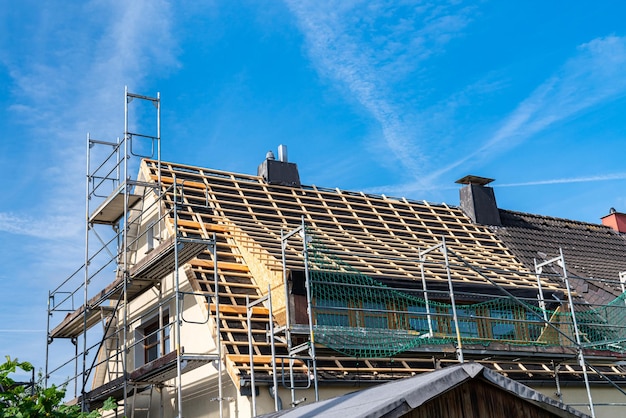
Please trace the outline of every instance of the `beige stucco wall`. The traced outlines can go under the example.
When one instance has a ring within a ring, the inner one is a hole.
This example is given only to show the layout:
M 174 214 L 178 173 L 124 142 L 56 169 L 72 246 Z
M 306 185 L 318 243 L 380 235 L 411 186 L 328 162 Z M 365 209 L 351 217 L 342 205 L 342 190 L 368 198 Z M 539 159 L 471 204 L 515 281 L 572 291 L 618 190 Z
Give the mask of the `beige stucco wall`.
M 615 403 L 626 403 L 626 396 L 622 394 L 614 387 L 606 385 L 600 386 L 592 386 L 591 393 L 594 405 L 594 409 L 596 418 L 607 418 L 626 417 L 626 406 L 603 406 L 598 404 Z M 579 404 L 588 403 L 588 395 L 584 385 L 574 387 L 570 386 L 561 386 L 562 401 L 567 404 Z M 541 387 L 533 387 L 538 391 L 554 399 L 557 399 L 556 392 L 556 386 L 543 386 Z M 591 415 L 589 408 L 585 405 L 572 406 L 584 413 Z
M 183 417 L 188 418 L 216 418 L 220 416 L 219 412 L 217 372 L 213 365 L 207 365 L 183 375 L 183 389 L 182 393 L 183 405 Z M 171 417 L 176 416 L 176 392 L 173 386 L 175 382 L 171 381 L 167 384 L 172 386 L 153 391 L 151 405 L 149 399 L 149 392 L 138 396 L 135 405 L 135 417 L 148 417 L 147 408 L 150 404 L 150 417 Z M 245 418 L 252 417 L 252 400 L 250 396 L 242 396 L 234 385 L 228 376 L 224 371 L 222 393 L 223 399 L 222 408 L 222 417 L 227 418 Z M 256 399 L 257 415 L 274 412 L 274 401 L 271 397 L 267 386 L 259 386 L 259 393 Z M 343 387 L 321 388 L 320 393 L 320 400 L 327 399 L 357 390 L 359 387 Z M 306 398 L 300 405 L 313 402 L 315 397 L 312 389 L 308 390 L 299 390 L 295 393 L 297 401 Z M 290 391 L 281 387 L 279 393 L 284 409 L 289 408 L 291 401 Z

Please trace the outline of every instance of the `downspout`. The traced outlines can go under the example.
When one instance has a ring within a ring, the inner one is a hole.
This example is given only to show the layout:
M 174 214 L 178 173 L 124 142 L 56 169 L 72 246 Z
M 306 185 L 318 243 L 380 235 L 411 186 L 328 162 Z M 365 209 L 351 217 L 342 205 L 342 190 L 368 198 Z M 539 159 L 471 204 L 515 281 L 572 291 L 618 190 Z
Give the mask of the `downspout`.
M 271 397 L 273 399 L 277 400 L 278 411 L 282 410 L 283 408 L 282 400 L 279 395 L 278 397 L 274 390 L 274 386 L 268 386 L 268 390 Z

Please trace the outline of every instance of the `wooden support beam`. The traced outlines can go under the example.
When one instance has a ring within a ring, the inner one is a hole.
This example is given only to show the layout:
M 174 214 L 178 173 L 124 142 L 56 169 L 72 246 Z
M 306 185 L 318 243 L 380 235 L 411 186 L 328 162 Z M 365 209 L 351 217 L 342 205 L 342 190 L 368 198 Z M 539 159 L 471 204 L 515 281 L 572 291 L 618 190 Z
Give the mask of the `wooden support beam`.
M 223 270 L 221 271 L 228 270 L 232 270 L 239 271 L 248 272 L 249 270 L 247 266 L 243 264 L 228 262 L 222 262 L 218 261 L 218 269 Z M 198 267 L 213 268 L 215 263 L 211 260 L 197 259 L 193 259 L 189 264 L 193 267 Z

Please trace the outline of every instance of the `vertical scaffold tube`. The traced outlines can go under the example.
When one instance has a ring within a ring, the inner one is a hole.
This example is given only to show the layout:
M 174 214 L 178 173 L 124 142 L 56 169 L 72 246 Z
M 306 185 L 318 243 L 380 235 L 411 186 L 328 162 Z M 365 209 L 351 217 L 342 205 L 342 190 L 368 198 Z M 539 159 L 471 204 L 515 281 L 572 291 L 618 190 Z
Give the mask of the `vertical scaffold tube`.
M 44 384 L 44 389 L 47 389 L 48 378 L 49 362 L 49 345 L 51 344 L 50 331 L 51 301 L 52 296 L 50 291 L 48 291 L 47 312 L 47 321 L 46 344 L 46 357 L 45 361 Z
M 542 311 L 544 320 L 547 324 L 548 318 L 547 314 L 545 301 L 541 281 L 541 267 L 538 266 L 536 259 L 533 259 L 534 263 L 537 280 L 538 288 L 538 293 L 539 305 Z
M 425 275 L 425 268 L 424 264 L 426 260 L 425 256 L 420 252 L 419 256 L 420 258 L 420 269 L 423 289 L 423 293 L 429 331 L 429 337 L 433 337 L 432 319 L 430 309 L 429 299 L 427 291 L 427 285 Z
M 315 343 L 313 325 L 312 296 L 310 274 L 308 264 L 308 245 L 304 217 L 302 217 L 302 222 L 301 226 L 302 230 L 303 248 L 303 252 L 307 298 L 307 305 L 308 321 L 310 336 L 310 354 L 313 366 L 313 374 L 312 378 L 314 383 L 315 401 L 319 401 L 318 381 L 316 360 Z
M 128 164 L 129 148 L 128 143 L 130 139 L 129 133 L 128 100 L 128 89 L 126 85 L 125 90 L 125 122 L 124 137 L 123 170 L 122 170 L 124 189 L 124 209 L 122 239 L 122 247 L 123 257 L 122 266 L 123 288 L 123 297 L 124 301 L 123 312 L 123 353 L 122 357 L 123 367 L 124 412 L 127 417 L 129 415 L 128 406 L 128 382 L 127 378 L 128 372 L 128 314 L 128 296 L 127 292 L 128 288 L 128 261 L 127 256 L 128 212 Z
M 90 208 L 89 205 L 90 195 L 89 191 L 90 173 L 90 165 L 91 153 L 90 155 L 91 143 L 90 135 L 88 132 L 87 137 L 87 150 L 86 173 L 85 218 L 85 231 L 84 274 L 83 292 L 84 296 L 85 310 L 83 318 L 83 327 L 84 331 L 83 336 L 82 370 L 81 381 L 81 410 L 86 411 L 85 388 L 86 355 L 87 339 L 86 333 L 87 327 L 87 310 L 88 293 L 89 271 L 89 212 Z M 75 383 L 75 394 L 78 381 L 78 376 L 75 376 L 74 385 Z M 79 357 L 75 356 L 75 368 Z
M 178 406 L 177 417 L 182 418 L 182 385 L 181 344 L 181 305 L 180 300 L 181 296 L 180 291 L 179 262 L 178 219 L 177 206 L 178 208 L 178 187 L 176 175 L 174 174 L 173 178 L 174 192 L 174 203 L 173 208 L 175 241 L 174 242 L 174 261 L 175 301 L 176 314 L 175 319 L 175 340 L 176 358 L 177 376 L 176 380 L 177 394 L 177 402 Z
M 252 330 L 251 325 L 252 327 L 251 320 L 252 310 L 250 307 L 250 302 L 249 295 L 246 295 L 246 304 L 247 310 L 246 314 L 248 334 L 249 355 L 250 367 L 250 384 L 251 388 L 252 410 L 252 416 L 254 417 L 257 415 L 256 410 L 256 392 L 255 381 L 253 343 Z
M 589 403 L 589 407 L 592 418 L 595 418 L 595 413 L 591 391 L 587 373 L 587 368 L 581 343 L 580 333 L 578 327 L 571 290 L 568 278 L 567 270 L 562 248 L 559 248 L 560 254 L 561 267 L 563 270 L 563 277 L 565 282 L 568 295 L 568 299 L 576 340 L 578 352 L 578 360 L 583 372 L 583 375 Z
M 291 354 L 292 345 L 291 336 L 290 313 L 290 302 L 287 273 L 286 260 L 286 238 L 283 230 L 281 228 L 281 247 L 283 279 L 285 295 L 285 337 L 287 344 L 287 352 Z M 290 383 L 291 405 L 294 405 L 296 400 L 295 395 L 293 367 L 293 362 L 290 357 L 289 361 Z
M 217 237 L 216 233 L 213 233 L 213 244 L 212 253 L 214 268 L 213 272 L 214 276 L 214 291 L 215 313 L 216 330 L 217 340 L 216 344 L 218 361 L 217 365 L 218 379 L 218 395 L 219 417 L 223 418 L 223 400 L 222 377 L 222 358 L 221 335 L 221 324 L 219 304 L 219 278 L 218 271 L 217 248 Z
M 276 354 L 274 336 L 274 329 L 272 301 L 271 290 L 271 284 L 268 284 L 268 293 L 269 313 L 270 311 L 269 320 L 269 330 L 271 338 L 271 345 L 272 365 L 274 396 L 274 406 L 276 413 L 279 409 L 279 404 L 277 375 L 276 360 Z
M 454 325 L 455 323 L 457 342 L 457 357 L 460 363 L 464 363 L 464 360 L 462 348 L 462 343 L 457 313 L 453 286 L 451 276 L 449 260 L 445 237 L 442 237 L 442 243 L 441 250 L 444 256 L 446 270 L 449 289 L 449 293 L 452 307 L 453 319 Z

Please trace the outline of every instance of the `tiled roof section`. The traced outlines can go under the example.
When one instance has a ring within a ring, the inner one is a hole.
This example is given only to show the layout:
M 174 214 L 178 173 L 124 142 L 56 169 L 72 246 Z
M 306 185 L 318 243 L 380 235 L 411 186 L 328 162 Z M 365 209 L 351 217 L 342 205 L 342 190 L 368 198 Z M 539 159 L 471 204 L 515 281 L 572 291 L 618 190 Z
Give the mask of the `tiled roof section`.
M 559 255 L 559 248 L 562 248 L 569 275 L 585 278 L 591 278 L 596 280 L 577 281 L 577 290 L 589 303 L 606 302 L 622 292 L 618 285 L 619 272 L 626 271 L 626 236 L 619 234 L 606 226 L 505 210 L 499 210 L 503 226 L 494 228 L 495 232 L 506 244 L 530 269 L 533 265 L 533 258 L 540 262 Z
M 244 241 L 256 246 L 256 250 L 265 252 L 268 263 L 280 263 L 281 257 L 280 233 L 299 226 L 302 216 L 313 237 L 326 251 L 338 255 L 342 262 L 363 274 L 376 278 L 420 280 L 421 276 L 418 252 L 441 242 L 444 237 L 449 248 L 464 261 L 450 257 L 453 264 L 452 280 L 465 283 L 487 283 L 478 270 L 495 282 L 511 288 L 535 288 L 536 279 L 487 227 L 473 224 L 458 208 L 375 195 L 320 188 L 314 186 L 290 187 L 268 185 L 260 177 L 243 175 L 162 162 L 164 183 L 171 182 L 174 174 L 178 182 L 185 182 L 185 199 L 199 203 L 206 201 L 214 212 L 200 215 L 203 223 L 217 223 L 230 226 L 238 231 L 238 245 L 245 245 Z M 438 250 L 428 254 L 426 272 L 428 280 L 446 282 L 447 278 L 442 255 Z M 288 247 L 287 262 L 291 269 L 302 269 L 301 244 Z M 152 177 L 156 179 L 156 167 L 154 161 L 148 161 Z M 190 219 L 198 215 L 190 213 Z

